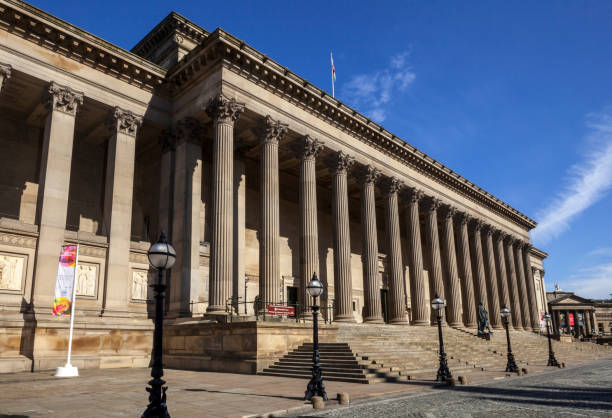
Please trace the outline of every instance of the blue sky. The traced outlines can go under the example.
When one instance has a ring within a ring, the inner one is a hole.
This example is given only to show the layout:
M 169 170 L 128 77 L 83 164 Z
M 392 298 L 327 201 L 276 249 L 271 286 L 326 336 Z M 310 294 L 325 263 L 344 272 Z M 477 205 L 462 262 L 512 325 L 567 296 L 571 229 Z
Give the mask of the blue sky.
M 320 87 L 331 91 L 329 55 L 333 50 L 337 76 L 336 97 L 378 121 L 398 135 L 540 223 L 532 236 L 534 244 L 551 255 L 545 262 L 547 289 L 555 284 L 586 297 L 607 298 L 612 292 L 612 85 L 612 2 L 592 1 L 503 2 L 499 1 L 408 1 L 388 2 L 330 1 L 289 2 L 285 1 L 207 2 L 185 0 L 174 5 L 166 1 L 90 1 L 85 8 L 82 1 L 33 0 L 32 4 L 128 50 L 172 9 L 210 31 L 220 26 Z

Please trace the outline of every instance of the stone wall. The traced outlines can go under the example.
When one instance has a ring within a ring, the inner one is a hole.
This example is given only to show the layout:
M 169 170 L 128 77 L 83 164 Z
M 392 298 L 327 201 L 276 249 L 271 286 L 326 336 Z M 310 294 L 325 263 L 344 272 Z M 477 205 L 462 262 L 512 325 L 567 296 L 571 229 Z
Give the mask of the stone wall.
M 264 369 L 288 352 L 303 343 L 312 341 L 312 325 L 289 322 L 247 322 L 228 324 L 220 324 L 208 321 L 184 319 L 166 323 L 164 330 L 164 363 L 167 368 L 252 374 Z M 336 342 L 337 327 L 332 325 L 321 325 L 319 331 L 319 341 L 324 342 Z

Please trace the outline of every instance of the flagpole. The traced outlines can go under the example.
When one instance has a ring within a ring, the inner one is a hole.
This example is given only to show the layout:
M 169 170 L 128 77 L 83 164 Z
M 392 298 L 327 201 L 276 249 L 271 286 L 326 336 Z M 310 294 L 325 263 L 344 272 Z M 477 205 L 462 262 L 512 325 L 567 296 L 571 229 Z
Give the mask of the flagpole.
M 334 78 L 334 74 L 333 59 L 333 54 L 334 53 L 330 52 L 330 57 L 332 65 L 332 70 L 331 74 L 332 82 L 332 97 L 335 98 Z
M 77 240 L 77 247 L 76 252 L 72 294 L 69 335 L 68 350 L 67 361 L 64 367 L 58 367 L 55 376 L 58 377 L 73 377 L 78 376 L 78 368 L 71 365 L 71 353 L 73 336 L 74 320 L 75 305 L 77 281 L 78 258 L 79 256 L 79 245 Z

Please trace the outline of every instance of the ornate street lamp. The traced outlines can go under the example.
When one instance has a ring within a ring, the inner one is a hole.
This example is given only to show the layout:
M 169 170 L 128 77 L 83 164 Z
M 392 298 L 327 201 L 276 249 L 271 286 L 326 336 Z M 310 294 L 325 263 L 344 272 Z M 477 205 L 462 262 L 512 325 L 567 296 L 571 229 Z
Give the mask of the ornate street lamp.
M 556 359 L 552 348 L 551 335 L 550 326 L 551 320 L 551 316 L 548 312 L 544 316 L 545 322 L 546 320 L 547 332 L 548 344 L 549 350 L 549 354 L 547 366 L 552 366 L 557 367 L 560 365 L 559 364 Z
M 148 383 L 151 387 L 146 389 L 149 393 L 149 404 L 141 418 L 169 418 L 166 402 L 166 393 L 167 387 L 163 386 L 166 382 L 162 379 L 163 373 L 162 353 L 163 331 L 163 305 L 164 293 L 166 286 L 162 283 L 164 270 L 169 269 L 173 266 L 176 260 L 176 254 L 174 249 L 167 241 L 165 234 L 162 232 L 157 243 L 151 245 L 147 255 L 151 266 L 158 270 L 158 282 L 152 286 L 155 293 L 155 316 L 153 346 L 153 362 L 151 374 L 152 378 Z
M 439 368 L 437 374 L 436 381 L 441 382 L 445 382 L 453 377 L 448 367 L 446 355 L 444 348 L 441 322 L 442 320 L 442 311 L 445 306 L 445 301 L 436 294 L 434 299 L 431 302 L 432 309 L 436 311 L 439 339 L 440 352 L 439 357 Z
M 318 315 L 319 307 L 317 303 L 317 299 L 324 291 L 323 285 L 317 278 L 316 273 L 314 273 L 312 279 L 308 284 L 306 288 L 307 292 L 313 299 L 313 358 L 312 377 L 307 386 L 304 399 L 308 401 L 314 396 L 321 396 L 325 402 L 328 400 L 323 381 L 320 365 L 320 359 L 318 343 Z
M 504 305 L 501 311 L 501 313 L 506 331 L 507 341 L 507 351 L 508 349 L 506 372 L 517 372 L 519 371 L 512 353 L 510 339 L 509 328 L 508 326 L 509 322 L 509 318 L 512 312 Z

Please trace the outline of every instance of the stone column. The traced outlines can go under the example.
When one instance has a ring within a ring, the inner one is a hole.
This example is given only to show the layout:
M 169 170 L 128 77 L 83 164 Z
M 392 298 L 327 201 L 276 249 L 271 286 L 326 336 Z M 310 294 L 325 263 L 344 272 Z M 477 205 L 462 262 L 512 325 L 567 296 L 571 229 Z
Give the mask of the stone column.
M 198 120 L 188 117 L 178 122 L 176 128 L 176 144 L 174 166 L 174 198 L 172 216 L 172 234 L 169 240 L 175 248 L 177 256 L 175 264 L 170 272 L 171 276 L 169 290 L 169 303 L 168 316 L 173 317 L 191 317 L 191 303 L 196 295 L 199 278 L 200 216 L 202 173 L 202 128 Z
M 513 327 L 518 329 L 522 327 L 521 312 L 520 307 L 518 285 L 514 261 L 514 254 L 513 245 L 515 239 L 509 235 L 505 239 L 504 243 L 505 243 L 506 266 L 508 278 L 510 300 L 512 305 L 512 313 L 511 315 Z
M 438 215 L 437 210 L 442 202 L 438 199 L 429 197 L 425 199 L 426 215 L 426 223 L 427 243 L 429 247 L 430 261 L 429 277 L 430 287 L 430 296 L 432 300 L 436 293 L 440 298 L 445 299 L 444 285 L 440 249 L 438 226 Z M 431 324 L 436 324 L 436 312 L 431 309 L 430 316 Z M 442 314 L 444 324 L 445 313 L 443 309 Z
M 494 248 L 496 269 L 498 281 L 498 288 L 500 300 L 500 306 L 504 306 L 510 307 L 512 306 L 510 301 L 508 287 L 508 278 L 506 272 L 506 265 L 503 240 L 508 235 L 502 231 L 496 230 L 493 237 L 494 243 Z
M 593 324 L 593 328 L 597 333 L 599 332 L 599 328 L 597 323 L 597 319 L 596 316 L 595 311 L 592 311 L 590 312 L 591 316 L 591 320 Z M 605 325 L 604 326 L 605 328 Z
M 129 291 L 132 287 L 132 278 L 130 273 L 129 258 L 130 252 L 133 188 L 135 161 L 135 146 L 137 130 L 142 122 L 142 118 L 130 112 L 116 107 L 107 122 L 111 134 L 108 144 L 104 206 L 104 229 L 109 238 L 109 243 L 107 257 L 104 306 L 104 314 L 108 315 L 109 311 L 124 312 L 128 310 L 128 303 L 130 299 Z
M 347 172 L 354 162 L 353 158 L 342 152 L 338 152 L 333 165 L 333 199 L 334 241 L 334 280 L 336 321 L 343 322 L 355 322 L 352 307 L 352 286 L 351 263 L 350 232 L 347 181 Z
M 485 307 L 489 307 L 489 312 L 490 310 L 487 295 L 487 289 L 482 248 L 482 243 L 481 230 L 483 226 L 483 222 L 479 219 L 474 219 L 471 223 L 471 233 L 473 263 L 475 275 L 474 280 L 475 290 L 475 294 L 477 298 L 477 304 L 482 302 Z M 491 320 L 492 315 L 489 315 L 489 319 Z
M 37 221 L 39 225 L 39 234 L 36 252 L 33 300 L 35 311 L 50 315 L 53 302 L 53 297 L 61 245 L 64 241 L 68 202 L 75 121 L 75 117 L 79 106 L 83 104 L 83 94 L 52 82 L 46 90 L 45 104 L 48 112 L 46 117 L 42 147 L 37 214 Z
M 525 271 L 523 263 L 522 251 L 523 251 L 524 242 L 517 240 L 514 255 L 515 255 L 516 271 L 520 302 L 522 323 L 523 329 L 527 330 L 531 328 L 530 320 L 529 303 L 527 292 L 527 287 L 525 277 Z
M 420 224 L 419 213 L 419 202 L 423 196 L 423 192 L 415 188 L 410 188 L 408 192 L 409 206 L 407 220 L 407 224 L 410 260 L 410 281 L 411 299 L 412 321 L 412 325 L 429 325 L 430 321 L 428 309 L 429 302 L 426 298 L 425 285 L 426 287 L 424 274 Z
M 471 265 L 471 258 L 469 244 L 468 223 L 470 218 L 467 213 L 462 212 L 458 213 L 459 231 L 458 238 L 460 267 L 461 271 L 461 280 L 463 300 L 464 323 L 467 328 L 474 328 L 477 326 L 475 298 L 474 294 L 472 270 Z
M 312 305 L 313 301 L 306 291 L 306 287 L 315 272 L 320 279 L 319 263 L 317 201 L 316 170 L 316 158 L 324 146 L 322 142 L 307 135 L 303 139 L 299 150 L 300 156 L 300 186 L 299 193 L 300 215 L 300 276 L 299 303 L 302 313 L 306 316 Z
M 244 314 L 246 305 L 239 303 L 241 301 L 246 303 L 245 286 L 245 230 L 246 208 L 246 179 L 244 158 L 239 151 L 235 151 L 234 168 L 234 267 L 234 274 L 232 286 L 232 300 L 236 314 Z
M 561 326 L 560 323 L 560 315 L 559 311 L 556 311 L 555 309 L 554 314 L 555 329 L 554 332 L 557 335 L 561 334 L 560 333 Z
M 234 99 L 228 99 L 220 95 L 210 100 L 206 108 L 206 112 L 213 120 L 214 131 L 213 146 L 211 232 L 210 268 L 209 287 L 209 304 L 207 312 L 214 314 L 225 314 L 225 303 L 231 297 L 232 287 L 233 265 L 233 197 L 234 126 L 235 122 L 244 109 L 244 104 L 238 102 Z
M 443 236 L 442 243 L 443 257 L 445 268 L 445 275 L 447 303 L 447 309 L 448 315 L 447 319 L 450 326 L 458 327 L 462 325 L 462 315 L 461 291 L 457 263 L 457 257 L 455 247 L 454 228 L 453 219 L 456 214 L 456 209 L 449 205 L 445 205 L 442 212 L 443 218 Z
M 387 246 L 387 267 L 389 271 L 388 276 L 389 298 L 389 323 L 393 324 L 404 325 L 408 324 L 406 316 L 403 268 L 402 260 L 401 239 L 398 203 L 398 193 L 403 185 L 397 178 L 392 178 L 387 180 L 383 183 L 383 187 L 386 197 L 386 224 Z
M 175 130 L 170 129 L 164 130 L 158 141 L 162 147 L 160 178 L 159 220 L 159 232 L 164 232 L 167 237 L 172 237 L 172 215 L 174 200 L 174 168 L 175 164 L 174 153 L 176 150 L 176 135 Z
M 260 168 L 261 168 L 260 188 L 261 220 L 259 261 L 259 294 L 264 305 L 277 303 L 281 301 L 280 288 L 280 236 L 279 211 L 278 144 L 287 131 L 287 125 L 274 120 L 268 115 L 258 130 L 261 146 Z
M 4 64 L 0 63 L 0 94 L 4 89 L 6 85 L 8 80 L 11 76 L 12 67 L 8 64 Z
M 378 247 L 376 221 L 375 188 L 375 184 L 380 175 L 380 171 L 372 166 L 367 165 L 360 174 L 360 179 L 362 186 L 361 198 L 362 236 L 362 248 L 363 280 L 365 304 L 365 311 L 364 322 L 377 323 L 383 323 L 380 293 L 378 282 Z
M 529 244 L 525 244 L 522 250 L 522 255 L 525 274 L 529 308 L 531 328 L 533 332 L 539 332 L 540 328 L 540 321 L 537 300 L 537 294 L 529 255 L 530 251 L 533 247 Z
M 498 280 L 495 262 L 495 258 L 493 242 L 493 229 L 491 226 L 487 226 L 484 232 L 486 259 L 486 263 L 487 280 L 489 300 L 489 317 L 492 328 L 497 329 L 502 329 L 500 310 L 498 288 Z
M 587 317 L 587 311 L 584 311 L 582 312 L 583 316 L 583 321 L 584 325 L 585 333 L 587 336 L 591 335 L 591 329 L 590 325 L 589 320 Z

